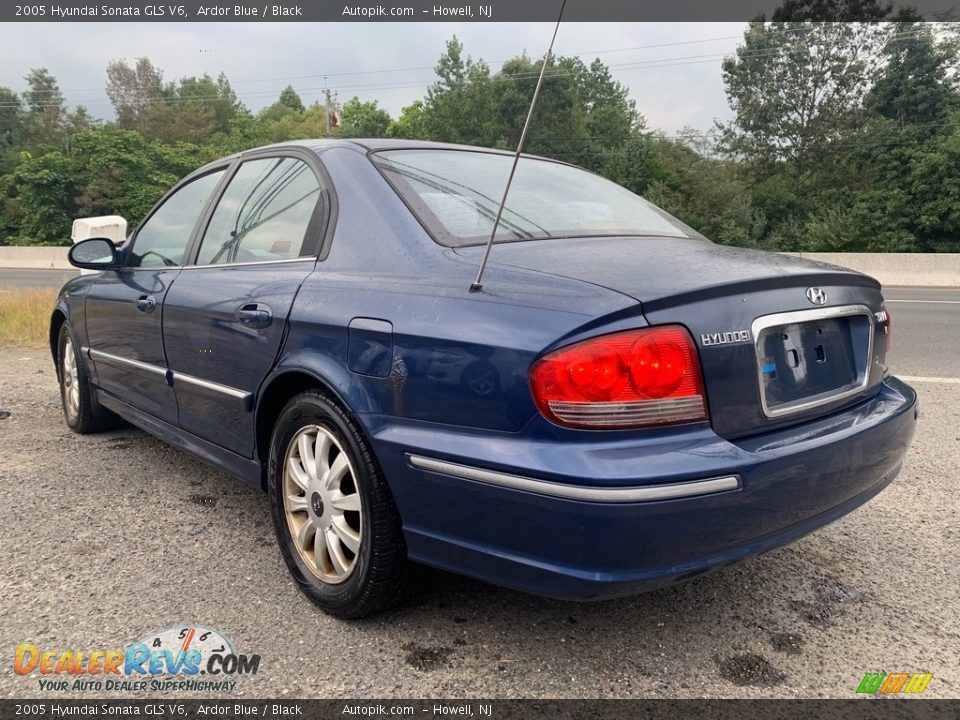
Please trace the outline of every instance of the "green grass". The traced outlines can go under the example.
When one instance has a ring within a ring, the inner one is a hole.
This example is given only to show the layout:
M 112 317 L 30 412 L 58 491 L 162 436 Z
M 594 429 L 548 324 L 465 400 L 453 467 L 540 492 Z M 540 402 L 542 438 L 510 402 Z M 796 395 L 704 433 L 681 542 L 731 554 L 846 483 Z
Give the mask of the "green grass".
M 57 294 L 55 289 L 32 289 L 26 288 L 0 293 L 0 346 L 41 347 L 48 343 L 50 317 Z

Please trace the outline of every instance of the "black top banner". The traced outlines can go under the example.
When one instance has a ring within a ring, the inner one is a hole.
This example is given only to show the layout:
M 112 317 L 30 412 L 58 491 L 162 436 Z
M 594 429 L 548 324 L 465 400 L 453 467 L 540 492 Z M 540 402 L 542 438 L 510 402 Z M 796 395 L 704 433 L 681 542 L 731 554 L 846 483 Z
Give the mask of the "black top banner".
M 248 0 L 239 2 L 188 0 L 151 4 L 129 0 L 94 1 L 61 0 L 4 4 L 0 8 L 0 21 L 11 22 L 249 22 L 518 22 L 557 21 L 562 0 L 482 0 L 478 2 L 451 0 L 412 0 L 378 3 L 353 0 L 271 0 Z M 570 22 L 747 21 L 763 16 L 767 19 L 821 21 L 933 20 L 960 19 L 960 0 L 915 0 L 911 2 L 888 2 L 884 0 L 691 0 L 648 1 L 639 0 L 567 0 L 562 20 Z

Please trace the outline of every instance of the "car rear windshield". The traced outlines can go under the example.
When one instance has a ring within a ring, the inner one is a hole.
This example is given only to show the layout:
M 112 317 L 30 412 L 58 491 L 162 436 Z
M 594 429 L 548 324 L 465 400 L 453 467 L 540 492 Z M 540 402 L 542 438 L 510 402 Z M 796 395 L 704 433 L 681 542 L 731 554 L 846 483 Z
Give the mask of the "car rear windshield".
M 698 237 L 697 233 L 646 200 L 599 176 L 576 167 L 541 159 L 522 157 L 519 162 L 494 242 L 520 241 L 555 237 L 628 236 Z M 479 151 L 432 149 L 403 149 L 377 152 L 371 157 L 436 240 L 447 246 L 461 246 L 485 243 L 489 239 L 513 160 L 512 155 Z

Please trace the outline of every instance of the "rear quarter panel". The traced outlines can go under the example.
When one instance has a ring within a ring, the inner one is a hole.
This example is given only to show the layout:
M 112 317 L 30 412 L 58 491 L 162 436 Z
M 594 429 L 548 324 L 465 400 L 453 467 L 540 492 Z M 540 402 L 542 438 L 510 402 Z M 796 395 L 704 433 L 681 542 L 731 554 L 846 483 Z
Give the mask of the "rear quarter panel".
M 289 335 L 279 367 L 301 366 L 329 383 L 354 412 L 382 414 L 436 423 L 509 431 L 517 430 L 536 413 L 528 385 L 527 371 L 532 360 L 552 343 L 598 317 L 637 305 L 624 295 L 591 284 L 530 271 L 490 265 L 483 293 L 469 293 L 477 263 L 435 243 L 363 153 L 349 148 L 333 148 L 319 153 L 338 191 L 338 221 L 330 249 L 300 290 L 289 318 Z M 357 318 L 390 324 L 393 333 L 381 343 L 391 350 L 387 375 L 348 364 L 351 340 L 348 325 Z

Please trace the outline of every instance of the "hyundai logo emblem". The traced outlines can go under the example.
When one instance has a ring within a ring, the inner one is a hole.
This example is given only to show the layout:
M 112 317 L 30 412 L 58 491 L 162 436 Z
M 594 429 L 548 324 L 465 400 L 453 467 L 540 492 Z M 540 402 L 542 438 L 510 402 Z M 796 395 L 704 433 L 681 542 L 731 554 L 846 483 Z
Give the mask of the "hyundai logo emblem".
M 827 300 L 827 295 L 825 291 L 817 287 L 809 287 L 805 293 L 807 298 L 812 304 L 819 305 L 825 304 Z

